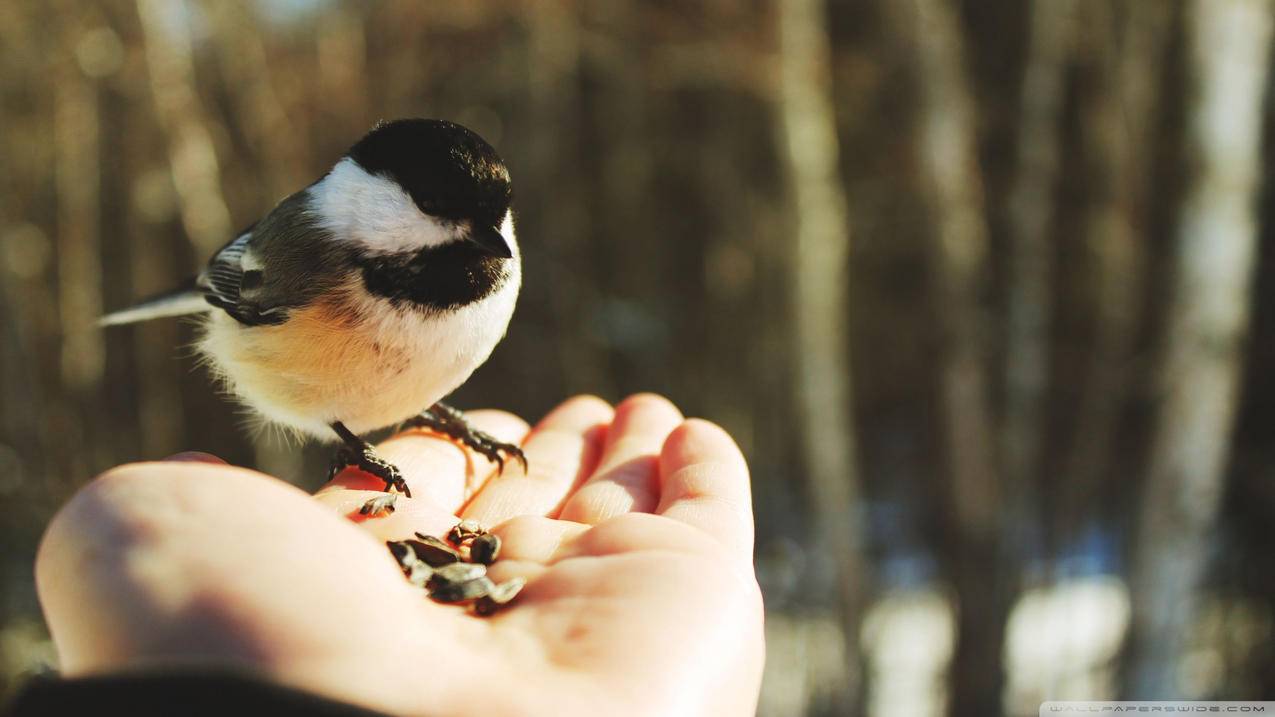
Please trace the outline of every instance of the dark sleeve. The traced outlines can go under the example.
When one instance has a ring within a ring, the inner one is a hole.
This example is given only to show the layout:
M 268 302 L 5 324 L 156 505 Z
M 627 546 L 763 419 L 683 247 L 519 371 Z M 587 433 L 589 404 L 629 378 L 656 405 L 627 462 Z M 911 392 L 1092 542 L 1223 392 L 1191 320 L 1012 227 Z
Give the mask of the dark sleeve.
M 75 679 L 37 678 L 25 685 L 2 713 L 4 717 L 48 717 L 119 714 L 140 717 L 180 715 L 194 717 L 269 715 L 280 717 L 387 717 L 385 714 L 274 684 L 243 673 L 224 671 L 192 671 L 186 672 L 167 671 Z

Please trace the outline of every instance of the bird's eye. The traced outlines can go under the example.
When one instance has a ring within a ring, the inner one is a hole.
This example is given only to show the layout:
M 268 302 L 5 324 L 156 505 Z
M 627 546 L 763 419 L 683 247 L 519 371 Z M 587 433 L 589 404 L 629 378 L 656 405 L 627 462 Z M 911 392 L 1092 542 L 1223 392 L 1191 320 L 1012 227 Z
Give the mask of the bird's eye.
M 242 289 L 253 289 L 261 287 L 263 283 L 263 273 L 259 270 L 248 270 L 243 273 L 241 279 L 240 284 Z

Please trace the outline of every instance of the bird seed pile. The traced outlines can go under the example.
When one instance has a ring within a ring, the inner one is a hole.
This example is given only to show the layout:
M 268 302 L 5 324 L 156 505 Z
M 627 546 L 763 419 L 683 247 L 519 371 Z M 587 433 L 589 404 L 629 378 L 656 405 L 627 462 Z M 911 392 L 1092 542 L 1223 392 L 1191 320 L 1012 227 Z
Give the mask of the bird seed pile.
M 520 576 L 496 585 L 487 575 L 487 567 L 495 562 L 499 555 L 501 544 L 499 537 L 488 532 L 473 520 L 463 520 L 448 532 L 447 541 L 417 532 L 415 539 L 387 541 L 387 546 L 402 568 L 409 582 L 426 590 L 428 597 L 439 603 L 469 605 L 477 616 L 491 615 L 514 599 L 526 583 Z

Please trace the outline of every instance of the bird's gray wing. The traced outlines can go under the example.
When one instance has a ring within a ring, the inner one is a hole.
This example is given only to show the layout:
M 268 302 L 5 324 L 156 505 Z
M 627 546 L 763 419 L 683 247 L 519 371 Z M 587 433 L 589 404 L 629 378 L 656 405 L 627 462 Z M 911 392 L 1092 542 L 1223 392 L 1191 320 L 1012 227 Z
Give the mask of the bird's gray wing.
M 341 269 L 352 265 L 338 242 L 331 241 L 328 233 L 317 226 L 307 201 L 307 190 L 303 190 L 283 201 L 261 220 L 239 234 L 214 254 L 202 273 L 179 288 L 102 318 L 101 325 L 132 323 L 148 319 L 220 309 L 242 324 L 249 326 L 277 325 L 287 321 L 290 310 L 308 303 L 338 285 L 343 277 Z
M 128 308 L 108 314 L 99 320 L 99 325 L 110 326 L 141 322 L 150 319 L 184 315 L 220 309 L 246 325 L 268 325 L 280 323 L 286 319 L 286 307 L 282 301 L 272 301 L 255 288 L 260 284 L 261 273 L 244 265 L 253 240 L 253 228 L 250 227 L 215 253 L 203 272 L 175 289 L 147 298 Z
M 256 255 L 260 250 L 254 243 L 254 226 L 243 232 L 214 255 L 196 283 L 208 304 L 223 311 L 241 323 L 251 326 L 276 325 L 286 321 L 288 304 L 284 297 L 272 296 L 266 289 L 263 264 Z

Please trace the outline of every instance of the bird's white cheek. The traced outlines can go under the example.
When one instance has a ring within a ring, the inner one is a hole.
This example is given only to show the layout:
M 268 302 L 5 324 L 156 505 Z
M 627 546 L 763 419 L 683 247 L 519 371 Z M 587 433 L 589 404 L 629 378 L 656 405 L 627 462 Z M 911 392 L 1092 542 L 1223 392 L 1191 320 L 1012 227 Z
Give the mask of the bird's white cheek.
M 313 213 L 319 225 L 330 232 L 339 241 L 354 241 L 371 253 L 388 254 L 415 251 L 425 247 L 442 245 L 457 239 L 461 231 L 457 226 L 439 221 L 422 213 L 402 187 L 388 178 L 370 174 L 349 158 L 341 160 L 324 179 L 309 189 Z
M 511 270 L 515 273 L 519 272 L 520 251 L 516 239 L 512 210 L 507 210 L 499 230 L 513 254 L 514 260 L 514 264 Z

